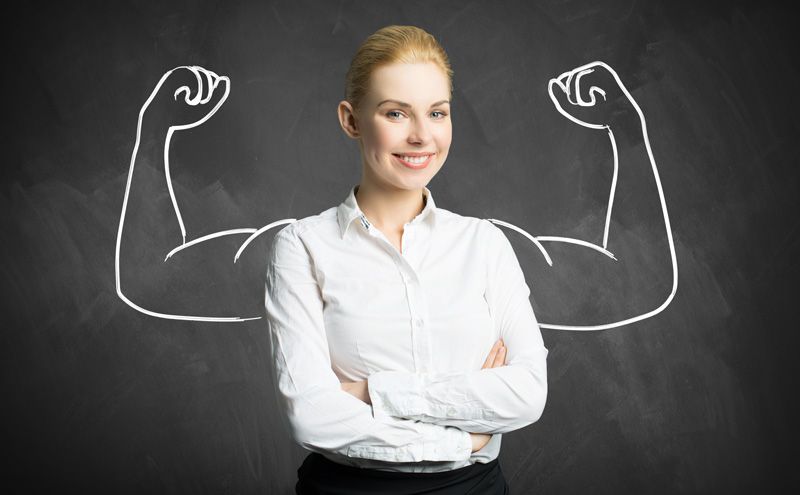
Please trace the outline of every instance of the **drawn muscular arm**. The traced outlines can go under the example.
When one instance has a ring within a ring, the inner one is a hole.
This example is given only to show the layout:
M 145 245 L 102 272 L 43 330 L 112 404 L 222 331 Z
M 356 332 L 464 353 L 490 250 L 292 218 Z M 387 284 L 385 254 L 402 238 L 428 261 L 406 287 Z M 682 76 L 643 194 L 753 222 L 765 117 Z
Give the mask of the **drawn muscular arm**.
M 175 297 L 175 287 L 201 271 L 213 278 L 221 268 L 204 266 L 188 268 L 174 262 L 184 249 L 213 241 L 215 250 L 225 252 L 224 260 L 208 259 L 209 264 L 225 264 L 228 269 L 252 239 L 269 228 L 291 222 L 291 219 L 275 222 L 260 229 L 250 228 L 231 229 L 200 236 L 187 225 L 181 211 L 180 200 L 173 183 L 170 162 L 170 147 L 176 133 L 201 125 L 214 115 L 228 97 L 230 85 L 228 78 L 199 67 L 179 67 L 164 74 L 141 109 L 138 118 L 135 143 L 126 184 L 115 254 L 116 289 L 119 297 L 127 304 L 138 311 L 160 318 L 201 321 L 242 321 L 259 317 L 252 315 L 236 315 L 237 307 L 224 310 L 229 315 L 215 316 L 202 314 L 210 302 L 218 297 L 222 284 L 235 282 L 235 278 L 224 274 L 214 280 L 217 290 L 188 283 L 191 296 L 181 300 Z
M 543 270 L 530 285 L 535 299 L 545 310 L 540 319 L 542 328 L 573 330 L 596 330 L 617 327 L 655 315 L 669 305 L 677 289 L 677 264 L 664 195 L 650 144 L 643 113 L 614 71 L 604 63 L 594 62 L 565 73 L 550 82 L 549 93 L 557 109 L 567 118 L 582 126 L 607 133 L 613 153 L 613 172 L 605 215 L 596 226 L 603 239 L 550 236 L 534 237 L 520 228 L 497 219 L 491 221 L 519 232 L 534 244 L 552 270 Z M 244 321 L 243 316 L 200 316 L 206 305 L 196 299 L 214 299 L 218 292 L 195 286 L 190 307 L 167 305 L 160 311 L 136 303 L 144 293 L 153 298 L 154 289 L 168 287 L 181 276 L 164 262 L 178 256 L 188 247 L 237 238 L 234 245 L 228 242 L 231 264 L 257 235 L 277 226 L 292 223 L 293 219 L 278 220 L 260 228 L 239 228 L 198 236 L 185 224 L 171 176 L 169 150 L 174 133 L 203 124 L 218 110 L 229 94 L 229 80 L 199 67 L 180 67 L 165 74 L 141 109 L 121 214 L 115 254 L 116 289 L 120 298 L 135 310 L 162 318 L 205 321 Z M 217 277 L 220 284 L 232 280 L 228 273 Z M 641 188 L 645 175 L 653 188 Z M 650 235 L 647 231 L 661 231 L 660 240 Z M 652 270 L 657 264 L 665 265 L 667 270 Z
M 589 237 L 582 239 L 561 235 L 533 236 L 521 228 L 499 220 L 491 221 L 520 233 L 533 243 L 545 262 L 551 266 L 537 271 L 531 286 L 534 299 L 543 310 L 539 318 L 541 327 L 565 330 L 599 330 L 621 326 L 653 316 L 663 310 L 671 301 L 677 289 L 677 263 L 665 198 L 649 139 L 645 116 L 614 70 L 602 62 L 594 62 L 564 73 L 550 81 L 548 90 L 556 109 L 575 124 L 607 134 L 614 162 L 595 165 L 614 167 L 610 184 L 597 185 L 609 191 L 604 216 L 594 215 L 595 220 L 588 223 Z

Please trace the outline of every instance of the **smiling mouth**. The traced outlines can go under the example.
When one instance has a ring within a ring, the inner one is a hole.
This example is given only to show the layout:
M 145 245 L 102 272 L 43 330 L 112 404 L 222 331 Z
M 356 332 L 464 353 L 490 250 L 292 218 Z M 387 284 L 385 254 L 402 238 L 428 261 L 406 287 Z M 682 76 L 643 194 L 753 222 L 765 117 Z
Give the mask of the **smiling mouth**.
M 428 165 L 432 158 L 435 154 L 431 153 L 429 154 L 415 155 L 411 155 L 393 154 L 394 157 L 398 159 L 398 161 L 407 167 L 414 169 L 420 169 L 424 168 Z

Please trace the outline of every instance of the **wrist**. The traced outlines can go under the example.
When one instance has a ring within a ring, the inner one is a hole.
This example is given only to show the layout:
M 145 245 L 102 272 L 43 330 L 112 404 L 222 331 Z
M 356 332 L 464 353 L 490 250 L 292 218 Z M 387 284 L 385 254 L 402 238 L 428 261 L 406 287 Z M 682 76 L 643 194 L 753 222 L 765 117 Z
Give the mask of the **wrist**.
M 644 137 L 642 120 L 639 115 L 633 108 L 632 109 L 616 114 L 609 124 L 609 127 L 613 134 L 618 144 L 625 144 L 634 145 L 642 142 Z

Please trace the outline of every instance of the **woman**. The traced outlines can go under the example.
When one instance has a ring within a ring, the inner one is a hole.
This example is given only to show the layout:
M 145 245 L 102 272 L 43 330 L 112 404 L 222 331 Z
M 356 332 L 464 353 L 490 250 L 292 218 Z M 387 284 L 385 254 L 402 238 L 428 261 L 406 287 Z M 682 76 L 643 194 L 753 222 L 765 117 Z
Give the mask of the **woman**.
M 464 217 L 436 207 L 427 185 L 445 162 L 452 138 L 450 115 L 451 72 L 447 55 L 433 37 L 418 28 L 389 26 L 368 37 L 357 51 L 347 75 L 345 97 L 337 109 L 344 133 L 360 142 L 363 178 L 341 205 L 289 225 L 275 236 L 268 269 L 266 303 L 277 394 L 288 431 L 304 447 L 312 452 L 298 471 L 297 493 L 509 493 L 498 464 L 501 434 L 536 422 L 543 410 L 547 392 L 545 347 L 528 298 L 529 292 L 513 250 L 503 234 L 487 221 Z

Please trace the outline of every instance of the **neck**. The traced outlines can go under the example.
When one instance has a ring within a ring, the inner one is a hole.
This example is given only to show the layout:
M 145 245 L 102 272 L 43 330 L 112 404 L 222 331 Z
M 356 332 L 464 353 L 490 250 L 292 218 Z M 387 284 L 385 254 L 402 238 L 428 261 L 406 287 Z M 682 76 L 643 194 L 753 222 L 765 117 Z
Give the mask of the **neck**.
M 357 195 L 357 201 L 360 209 L 371 223 L 385 234 L 403 231 L 405 223 L 409 222 L 422 212 L 424 207 L 423 194 L 423 189 L 415 190 L 388 190 L 379 188 L 368 182 L 362 181 L 358 188 Z

